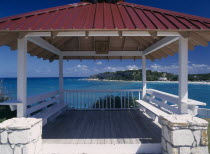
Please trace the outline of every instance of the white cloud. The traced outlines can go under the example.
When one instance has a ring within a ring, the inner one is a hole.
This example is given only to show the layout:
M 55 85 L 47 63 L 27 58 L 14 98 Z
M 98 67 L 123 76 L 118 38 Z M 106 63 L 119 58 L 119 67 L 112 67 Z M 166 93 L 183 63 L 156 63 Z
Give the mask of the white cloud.
M 102 72 L 106 72 L 109 71 L 110 72 L 121 71 L 126 70 L 126 67 L 116 66 L 109 66 L 104 68 L 100 71 Z
M 163 72 L 176 73 L 178 72 L 178 65 L 174 64 L 170 65 L 164 65 L 154 64 L 150 66 L 150 69 L 153 71 Z
M 100 61 L 95 64 L 99 65 L 102 65 L 102 62 Z
M 178 74 L 179 70 L 179 68 L 178 64 L 164 65 L 154 64 L 152 65 L 151 65 L 149 69 L 153 70 L 154 71 L 163 72 L 167 72 L 171 73 Z M 210 69 L 210 65 L 202 64 L 197 64 L 189 63 L 188 67 L 189 73 L 190 74 L 196 74 L 205 73 L 209 73 Z
M 129 70 L 138 70 L 140 68 L 138 66 L 134 65 L 128 65 L 126 68 Z
M 78 71 L 81 71 L 82 70 L 82 71 L 88 71 L 88 67 L 86 65 L 81 65 L 80 64 L 75 67 L 75 69 L 77 69 Z M 78 69 L 79 69 L 79 70 Z
M 209 66 L 205 64 L 204 64 L 193 64 L 191 65 L 195 68 L 205 68 Z

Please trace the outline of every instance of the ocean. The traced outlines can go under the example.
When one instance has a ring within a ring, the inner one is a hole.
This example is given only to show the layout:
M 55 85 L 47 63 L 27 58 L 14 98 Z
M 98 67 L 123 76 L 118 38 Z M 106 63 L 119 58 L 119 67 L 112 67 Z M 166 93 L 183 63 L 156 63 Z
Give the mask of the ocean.
M 139 89 L 143 88 L 141 82 L 137 82 L 107 81 L 94 81 L 84 80 L 87 78 L 69 77 L 68 78 L 64 78 L 64 87 L 65 89 L 74 90 L 89 90 L 106 89 L 106 90 L 110 89 L 114 90 L 127 89 Z M 53 91 L 58 89 L 58 78 L 28 78 L 27 82 L 28 86 L 27 92 L 28 96 L 32 96 L 48 92 Z M 189 86 L 189 98 L 203 102 L 207 104 L 208 105 L 204 108 L 210 108 L 210 85 L 206 84 L 198 84 L 190 83 Z M 155 82 L 151 82 L 147 84 L 149 88 L 158 90 L 177 95 L 178 93 L 178 83 L 165 83 Z M 1 80 L 3 81 L 3 85 L 8 95 L 14 98 L 16 98 L 17 80 L 16 78 L 3 78 L 5 79 L 0 79 Z

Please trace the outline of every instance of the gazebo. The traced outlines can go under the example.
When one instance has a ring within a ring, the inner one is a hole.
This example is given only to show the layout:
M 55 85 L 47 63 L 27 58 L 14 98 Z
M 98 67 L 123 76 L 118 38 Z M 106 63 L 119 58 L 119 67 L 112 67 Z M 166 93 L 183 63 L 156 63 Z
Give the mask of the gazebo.
M 205 105 L 205 103 L 189 99 L 188 96 L 188 50 L 192 50 L 199 45 L 207 46 L 210 39 L 210 19 L 141 5 L 124 2 L 110 3 L 99 3 L 81 2 L 42 10 L 41 10 L 0 19 L 0 46 L 8 46 L 13 50 L 17 50 L 18 54 L 17 93 L 17 100 L 1 103 L 0 105 L 10 105 L 13 110 L 17 109 L 17 117 L 26 117 L 42 118 L 44 126 L 45 146 L 49 149 L 57 147 L 54 145 L 61 142 L 62 146 L 70 150 L 63 144 L 67 144 L 67 139 L 72 150 L 75 148 L 72 143 L 79 138 L 73 137 L 63 136 L 62 141 L 57 137 L 52 135 L 56 124 L 62 125 L 59 127 L 68 128 L 74 132 L 76 128 L 71 128 L 60 121 L 54 118 L 65 112 L 65 120 L 70 123 L 76 120 L 70 116 L 74 116 L 81 120 L 83 115 L 89 117 L 83 127 L 78 125 L 78 129 L 85 131 L 84 127 L 86 126 L 90 129 L 97 124 L 88 125 L 94 116 L 94 114 L 100 116 L 101 120 L 107 116 L 106 112 L 114 118 L 116 113 L 119 119 L 115 119 L 114 123 L 121 120 L 119 117 L 126 119 L 125 115 L 127 111 L 131 114 L 122 126 L 126 127 L 128 122 L 131 121 L 130 126 L 140 128 L 142 135 L 148 131 L 147 127 L 157 134 L 155 135 L 148 134 L 152 141 L 148 141 L 146 135 L 141 139 L 136 140 L 135 135 L 130 134 L 128 143 L 124 137 L 123 143 L 126 145 L 115 143 L 116 138 L 120 138 L 116 134 L 110 137 L 108 143 L 113 145 L 106 146 L 104 136 L 98 138 L 103 139 L 102 143 L 94 147 L 94 143 L 102 142 L 90 135 L 88 139 L 92 139 L 93 143 L 86 145 L 93 149 L 111 149 L 117 152 L 125 147 L 132 149 L 130 152 L 150 153 L 159 153 L 163 152 L 172 153 L 169 151 L 185 146 L 188 148 L 197 147 L 206 148 L 206 145 L 175 145 L 173 141 L 163 140 L 165 134 L 163 133 L 161 140 L 161 129 L 165 123 L 160 123 L 161 117 L 180 116 L 179 118 L 184 120 L 187 115 L 195 118 L 199 105 Z M 142 79 L 143 87 L 136 90 L 86 90 L 81 91 L 64 89 L 63 76 L 63 60 L 73 60 L 75 59 L 79 60 L 88 59 L 92 60 L 103 59 L 142 59 Z M 59 61 L 59 90 L 33 97 L 27 97 L 27 53 L 31 55 L 51 62 L 57 60 Z M 146 78 L 146 60 L 152 61 L 172 56 L 179 51 L 179 95 L 177 96 L 152 89 L 147 89 Z M 116 100 L 112 98 L 113 95 L 120 96 L 121 106 L 117 109 L 114 104 Z M 169 142 L 168 149 L 161 146 L 160 140 Z M 124 130 L 121 128 L 112 128 L 114 132 L 125 131 L 129 131 L 129 126 Z M 142 125 L 146 124 L 143 129 L 138 125 L 134 124 L 137 119 Z M 87 147 L 80 145 L 86 150 L 78 152 L 93 152 Z M 138 99 L 134 99 L 134 93 L 138 93 Z M 105 96 L 105 101 L 101 101 L 101 96 Z M 100 105 L 93 105 L 96 101 Z M 97 127 L 107 127 L 103 122 L 103 126 Z M 53 118 L 55 121 L 50 124 Z M 72 121 L 68 120 L 68 115 Z M 132 100 L 133 104 L 129 105 Z M 121 109 L 123 112 L 118 113 Z M 146 121 L 150 121 L 148 125 Z M 125 99 L 128 99 L 127 104 Z

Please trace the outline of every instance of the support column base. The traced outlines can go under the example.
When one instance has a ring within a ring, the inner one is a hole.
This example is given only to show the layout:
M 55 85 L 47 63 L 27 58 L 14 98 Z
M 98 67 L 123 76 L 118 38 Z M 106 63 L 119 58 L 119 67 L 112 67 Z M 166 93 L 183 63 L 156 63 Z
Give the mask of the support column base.
M 208 126 L 208 122 L 202 119 L 188 115 L 171 115 L 167 116 L 164 116 L 160 117 L 162 128 L 162 147 L 163 153 L 168 154 L 208 154 L 208 136 L 207 132 Z

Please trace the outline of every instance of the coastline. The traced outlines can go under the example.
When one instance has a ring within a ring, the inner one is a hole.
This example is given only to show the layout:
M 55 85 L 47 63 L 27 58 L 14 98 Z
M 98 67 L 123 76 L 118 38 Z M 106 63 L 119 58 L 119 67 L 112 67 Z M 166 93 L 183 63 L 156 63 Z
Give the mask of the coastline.
M 129 81 L 123 80 L 108 80 L 104 79 L 106 80 L 102 79 L 104 80 L 96 79 L 85 79 L 83 80 L 94 81 L 110 81 L 117 82 L 115 81 L 120 82 L 143 82 L 141 81 L 137 81 L 133 80 Z M 147 81 L 147 83 L 178 83 L 178 81 Z M 199 84 L 210 85 L 210 82 L 192 82 L 190 81 L 187 83 L 192 84 Z

